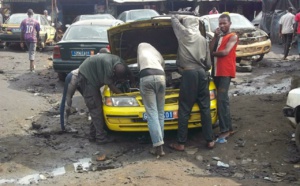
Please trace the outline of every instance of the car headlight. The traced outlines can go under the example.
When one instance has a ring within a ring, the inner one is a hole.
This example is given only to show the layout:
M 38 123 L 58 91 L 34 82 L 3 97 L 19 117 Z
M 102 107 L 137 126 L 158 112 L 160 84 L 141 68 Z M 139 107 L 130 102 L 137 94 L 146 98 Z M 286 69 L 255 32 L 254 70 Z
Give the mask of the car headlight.
M 137 101 L 134 97 L 125 96 L 121 96 L 119 97 L 106 97 L 105 100 L 105 104 L 108 106 L 125 107 L 138 106 L 139 106 L 138 102 Z
M 269 38 L 267 36 L 263 36 L 258 39 L 261 43 L 261 41 L 265 41 Z

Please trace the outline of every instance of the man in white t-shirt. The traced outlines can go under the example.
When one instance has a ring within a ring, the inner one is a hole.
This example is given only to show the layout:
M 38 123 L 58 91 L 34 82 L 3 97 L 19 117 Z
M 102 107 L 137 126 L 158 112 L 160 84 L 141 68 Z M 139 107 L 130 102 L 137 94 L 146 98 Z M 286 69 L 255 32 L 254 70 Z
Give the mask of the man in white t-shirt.
M 291 6 L 288 10 L 288 12 L 280 18 L 279 23 L 280 27 L 279 28 L 279 35 L 282 39 L 283 44 L 284 48 L 284 55 L 283 60 L 286 60 L 287 57 L 289 52 L 290 47 L 292 42 L 294 30 L 295 18 L 294 20 L 295 16 L 296 15 L 292 14 L 293 9 Z
M 51 16 L 48 15 L 48 11 L 46 10 L 44 10 L 44 16 L 50 25 L 51 23 L 52 19 L 51 21 Z

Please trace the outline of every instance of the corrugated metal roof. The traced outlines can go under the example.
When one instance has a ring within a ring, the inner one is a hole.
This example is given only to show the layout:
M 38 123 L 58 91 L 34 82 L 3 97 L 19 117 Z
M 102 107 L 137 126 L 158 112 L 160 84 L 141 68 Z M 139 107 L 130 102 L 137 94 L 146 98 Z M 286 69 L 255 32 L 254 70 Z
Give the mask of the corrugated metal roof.
M 113 2 L 120 3 L 135 3 L 150 2 L 156 2 L 167 1 L 165 0 L 113 0 Z

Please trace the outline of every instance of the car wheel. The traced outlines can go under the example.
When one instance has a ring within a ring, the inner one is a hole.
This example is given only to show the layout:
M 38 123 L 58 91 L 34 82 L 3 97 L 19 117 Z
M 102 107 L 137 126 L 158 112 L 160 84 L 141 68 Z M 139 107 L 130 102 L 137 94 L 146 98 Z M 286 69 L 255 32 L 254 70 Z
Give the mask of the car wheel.
M 10 43 L 8 42 L 4 42 L 4 49 L 8 49 L 10 47 Z
M 244 66 L 236 65 L 236 71 L 239 72 L 252 72 L 252 66 L 250 65 Z
M 264 54 L 261 54 L 261 56 L 260 54 L 258 58 L 253 60 L 253 62 L 258 62 L 262 60 L 264 56 Z
M 236 63 L 240 63 L 242 59 L 243 58 L 236 58 Z
M 59 80 L 64 82 L 66 77 L 66 73 L 58 73 L 58 76 Z
M 297 124 L 296 130 L 295 133 L 296 146 L 297 146 L 299 153 L 300 151 L 300 124 Z
M 41 37 L 41 42 L 39 43 L 39 47 L 38 47 L 40 52 L 42 52 L 45 48 L 47 38 L 47 34 L 43 37 Z

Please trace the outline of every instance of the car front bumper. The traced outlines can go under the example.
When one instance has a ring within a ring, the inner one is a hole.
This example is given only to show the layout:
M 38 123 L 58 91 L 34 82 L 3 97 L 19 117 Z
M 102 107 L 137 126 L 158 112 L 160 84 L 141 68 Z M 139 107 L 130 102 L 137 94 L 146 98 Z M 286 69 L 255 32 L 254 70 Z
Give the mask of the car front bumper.
M 269 38 L 268 40 L 247 45 L 238 45 L 236 51 L 236 57 L 247 57 L 259 55 L 265 54 L 269 52 L 270 52 L 271 48 L 271 42 Z
M 116 107 L 103 105 L 104 116 L 107 127 L 111 130 L 115 131 L 132 132 L 149 131 L 147 121 L 143 119 L 143 113 L 145 113 L 145 109 L 143 106 L 137 107 Z M 195 105 L 192 110 L 188 123 L 188 128 L 194 128 L 201 127 L 201 123 L 200 112 L 197 105 Z M 174 130 L 178 129 L 178 118 L 174 117 L 173 119 L 165 120 L 164 123 L 164 130 Z M 216 100 L 211 100 L 211 106 L 210 108 L 211 112 L 212 124 L 214 125 L 217 121 L 217 113 Z M 164 108 L 165 111 L 169 111 L 178 112 L 178 105 L 174 104 L 168 105 L 166 104 Z

